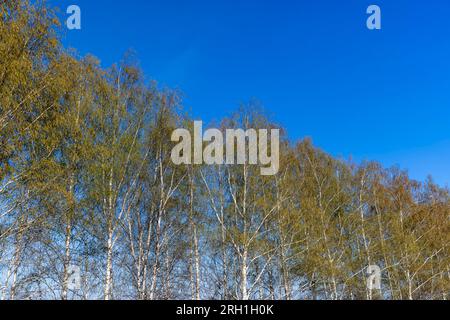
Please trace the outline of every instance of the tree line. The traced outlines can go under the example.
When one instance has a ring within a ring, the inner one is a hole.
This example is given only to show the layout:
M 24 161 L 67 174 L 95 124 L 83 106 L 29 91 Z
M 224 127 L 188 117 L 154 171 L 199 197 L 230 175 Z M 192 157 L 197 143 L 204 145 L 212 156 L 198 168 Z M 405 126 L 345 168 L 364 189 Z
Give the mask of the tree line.
M 384 168 L 376 162 L 357 164 L 333 157 L 313 146 L 311 140 L 291 141 L 284 132 L 281 137 L 279 173 L 273 176 L 262 176 L 257 165 L 175 165 L 171 160 L 171 133 L 178 128 L 192 128 L 190 117 L 183 109 L 179 93 L 145 80 L 142 72 L 130 57 L 105 70 L 93 56 L 80 57 L 61 46 L 58 21 L 52 8 L 39 1 L 0 1 L 0 299 L 274 299 L 448 299 L 450 292 L 450 191 L 436 185 L 431 178 L 424 182 L 414 181 L 400 168 Z M 279 128 L 252 102 L 218 123 L 219 128 Z M 368 290 L 366 267 L 378 265 L 382 273 L 380 290 Z M 80 268 L 80 288 L 74 289 L 70 286 L 71 268 L 74 264 Z

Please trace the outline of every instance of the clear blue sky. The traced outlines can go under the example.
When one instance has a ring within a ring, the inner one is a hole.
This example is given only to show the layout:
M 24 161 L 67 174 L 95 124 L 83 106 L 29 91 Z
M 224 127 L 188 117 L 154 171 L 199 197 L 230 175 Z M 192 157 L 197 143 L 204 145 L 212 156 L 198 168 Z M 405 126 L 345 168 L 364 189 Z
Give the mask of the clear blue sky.
M 80 5 L 82 12 L 82 31 L 67 31 L 66 45 L 76 48 L 81 54 L 92 53 L 106 66 L 118 61 L 129 48 L 134 49 L 147 76 L 163 85 L 182 90 L 185 104 L 195 117 L 207 122 L 227 115 L 241 103 L 257 98 L 277 122 L 287 128 L 290 138 L 295 139 L 310 136 L 318 147 L 336 156 L 351 157 L 358 161 L 365 159 L 381 161 L 386 166 L 397 164 L 409 170 L 412 177 L 422 180 L 430 173 L 441 185 L 450 185 L 450 2 L 446 0 L 313 0 L 279 1 L 271 0 L 209 0 L 205 1 L 165 0 L 133 0 L 121 1 L 99 0 L 49 0 L 61 8 L 61 16 L 65 17 L 65 10 L 70 3 Z M 366 9 L 371 4 L 380 5 L 382 12 L 382 31 L 369 31 L 366 27 Z

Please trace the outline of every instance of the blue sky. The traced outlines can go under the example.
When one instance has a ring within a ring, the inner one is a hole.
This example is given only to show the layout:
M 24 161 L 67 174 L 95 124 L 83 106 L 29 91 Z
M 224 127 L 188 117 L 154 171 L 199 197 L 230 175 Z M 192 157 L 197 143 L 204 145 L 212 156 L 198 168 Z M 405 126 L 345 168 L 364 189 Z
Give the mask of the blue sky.
M 288 130 L 289 137 L 295 140 L 310 135 L 316 145 L 331 154 L 360 161 L 366 159 L 379 161 L 388 166 L 397 164 L 410 171 L 411 177 L 422 180 L 430 173 L 441 185 L 450 185 L 450 23 L 450 2 L 445 0 L 397 0 L 393 1 L 335 0 L 298 0 L 294 1 L 220 0 L 198 1 L 168 0 L 161 1 L 145 0 L 112 1 L 108 0 L 49 0 L 61 8 L 61 17 L 66 18 L 65 10 L 69 4 L 78 4 L 82 11 L 82 31 L 67 31 L 65 44 L 77 49 L 80 54 L 92 53 L 100 59 L 105 67 L 120 60 L 128 49 L 134 49 L 147 76 L 158 81 L 161 85 L 180 89 L 184 95 L 184 103 L 196 119 L 208 121 L 226 116 L 243 102 L 257 98 L 273 118 Z M 380 5 L 382 12 L 382 31 L 371 31 L 366 28 L 366 8 L 372 4 Z

